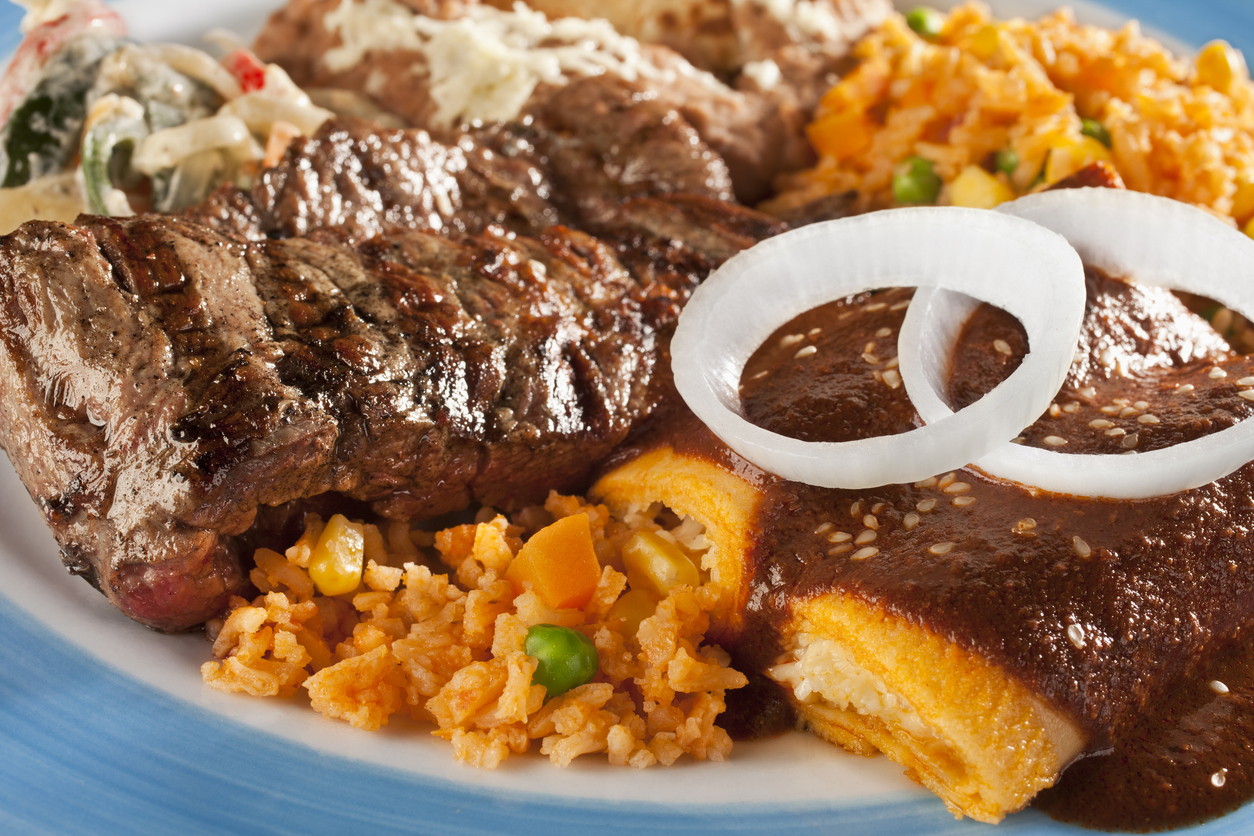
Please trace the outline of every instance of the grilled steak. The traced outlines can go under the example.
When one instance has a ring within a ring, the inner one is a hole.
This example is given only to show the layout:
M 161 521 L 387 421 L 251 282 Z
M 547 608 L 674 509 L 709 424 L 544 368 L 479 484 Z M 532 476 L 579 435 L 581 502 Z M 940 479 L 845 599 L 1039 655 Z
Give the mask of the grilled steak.
M 418 516 L 464 507 L 472 498 L 495 504 L 537 497 L 550 487 L 568 486 L 624 436 L 641 410 L 653 364 L 655 336 L 640 317 L 633 280 L 593 238 L 559 227 L 540 240 L 471 239 L 457 243 L 424 231 L 398 234 L 357 247 L 306 239 L 243 244 L 181 219 L 145 217 L 124 221 L 89 220 L 82 228 L 32 222 L 0 244 L 4 386 L 1 434 L 28 488 L 45 510 L 69 560 L 131 617 L 162 628 L 186 627 L 215 613 L 242 581 L 231 537 L 249 529 L 257 508 L 332 491 L 374 502 L 385 515 Z
M 0 241 L 0 440 L 56 535 L 68 568 L 86 577 L 130 617 L 160 629 L 179 630 L 214 616 L 246 583 L 246 541 L 283 514 L 258 512 L 319 496 L 366 503 L 386 517 L 410 519 L 461 508 L 473 501 L 508 507 L 540 499 L 549 488 L 572 489 L 650 411 L 654 367 L 679 308 L 698 281 L 727 256 L 782 228 L 762 215 L 722 202 L 718 162 L 698 142 L 619 108 L 654 145 L 616 148 L 567 130 L 551 138 L 534 126 L 498 126 L 444 147 L 417 131 L 375 135 L 359 123 L 331 123 L 317 138 L 299 143 L 247 193 L 229 187 L 184 217 L 80 218 L 78 226 L 33 221 Z M 583 171 L 596 189 L 573 190 L 559 206 L 552 189 Z M 653 175 L 617 163 L 652 147 Z M 560 144 L 568 156 L 552 166 L 540 145 Z M 677 186 L 698 193 L 665 197 L 657 193 Z M 689 150 L 665 154 L 655 150 L 676 141 Z M 553 222 L 581 223 L 597 236 Z
M 642 95 L 637 86 L 608 75 L 581 80 L 561 89 L 525 122 L 493 124 L 461 135 L 453 144 L 441 143 L 422 130 L 381 130 L 374 124 L 352 119 L 330 119 L 313 138 L 297 139 L 279 164 L 263 173 L 250 193 L 227 185 L 185 216 L 245 240 L 301 235 L 325 226 L 341 226 L 359 240 L 392 229 L 428 229 L 445 233 L 480 233 L 492 225 L 531 236 L 557 223 L 588 228 L 628 198 L 680 193 L 727 201 L 733 198 L 727 165 L 673 112 Z

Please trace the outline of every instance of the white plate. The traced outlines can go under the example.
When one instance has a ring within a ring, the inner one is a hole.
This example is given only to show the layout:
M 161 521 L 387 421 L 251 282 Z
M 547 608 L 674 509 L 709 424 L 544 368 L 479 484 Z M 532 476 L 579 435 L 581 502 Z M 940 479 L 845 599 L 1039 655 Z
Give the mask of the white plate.
M 0 833 L 505 833 L 634 833 L 647 830 L 695 833 L 856 833 L 866 836 L 991 833 L 987 826 L 952 819 L 938 800 L 903 777 L 887 758 L 856 758 L 801 733 L 735 747 L 731 763 L 681 763 L 669 769 L 624 770 L 588 758 L 560 771 L 539 757 L 513 758 L 493 773 L 460 766 L 425 727 L 396 723 L 371 735 L 317 717 L 305 704 L 221 694 L 202 685 L 198 668 L 210 655 L 203 636 L 162 636 L 126 620 L 93 590 L 61 569 L 55 544 L 9 465 L 0 465 L 0 815 Z M 1117 24 L 1129 13 L 1194 45 L 1220 36 L 1254 49 L 1254 14 L 1246 0 L 1179 3 L 1168 0 L 1119 0 L 1106 9 L 1082 5 L 1080 14 L 1094 23 Z M 138 38 L 195 41 L 198 34 L 218 25 L 251 34 L 274 4 L 232 0 L 195 4 L 166 0 L 126 0 L 117 4 Z M 1078 832 L 1031 810 L 1008 818 L 999 832 L 1048 836 Z M 1254 832 L 1254 807 L 1190 831 L 1213 836 Z M 0 7 L 0 54 L 16 45 L 18 10 Z M 1028 0 L 992 4 L 1001 13 L 1038 14 L 1055 4 Z

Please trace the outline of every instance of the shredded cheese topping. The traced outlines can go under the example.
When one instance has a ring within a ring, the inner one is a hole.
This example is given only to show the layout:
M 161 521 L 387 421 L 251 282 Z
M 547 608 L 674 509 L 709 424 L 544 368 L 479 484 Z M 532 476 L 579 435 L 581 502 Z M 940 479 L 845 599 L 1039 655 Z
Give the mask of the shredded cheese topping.
M 794 28 L 800 33 L 818 40 L 836 40 L 842 37 L 842 22 L 834 15 L 830 6 L 818 4 L 812 0 L 731 0 L 733 6 L 740 7 L 752 4 L 761 7 L 771 16 L 785 26 Z
M 434 122 L 445 127 L 473 120 L 491 121 L 515 119 L 539 83 L 563 84 L 574 78 L 612 73 L 630 81 L 642 77 L 671 81 L 676 73 L 656 67 L 642 54 L 639 41 L 619 34 L 608 21 L 567 18 L 551 20 L 519 3 L 509 12 L 486 6 L 472 6 L 463 17 L 448 21 L 422 17 L 392 0 L 344 1 L 324 17 L 327 29 L 338 33 L 342 42 L 322 57 L 326 68 L 339 73 L 360 63 L 368 51 L 411 50 L 424 54 L 430 79 L 430 95 L 437 108 Z

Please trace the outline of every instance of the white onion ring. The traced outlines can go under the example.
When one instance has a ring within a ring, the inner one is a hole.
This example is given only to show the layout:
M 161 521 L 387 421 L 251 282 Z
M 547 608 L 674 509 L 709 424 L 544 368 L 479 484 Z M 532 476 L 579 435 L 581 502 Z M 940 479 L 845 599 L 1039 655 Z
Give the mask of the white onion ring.
M 861 488 L 915 481 L 965 465 L 1006 442 L 1046 410 L 1072 362 L 1083 314 L 1085 293 L 1081 261 L 1061 237 L 1035 224 L 984 210 L 926 207 L 891 210 L 803 227 L 763 242 L 729 260 L 700 286 L 684 309 L 671 348 L 676 387 L 694 413 L 733 450 L 760 467 L 785 478 L 824 487 Z M 741 417 L 738 387 L 743 368 L 754 350 L 780 326 L 815 306 L 867 290 L 899 286 L 942 287 L 958 290 L 1006 310 L 1021 319 L 1033 348 L 1016 371 L 984 398 L 958 413 L 906 433 L 840 443 L 804 442 L 762 429 Z
M 1254 241 L 1199 209 L 1166 198 L 1115 189 L 1081 189 L 1038 193 L 1001 206 L 998 211 L 1036 222 L 1065 236 L 1087 265 L 1144 284 L 1182 290 L 1206 296 L 1247 317 L 1254 318 Z M 1116 499 L 1134 499 L 1168 495 L 1214 482 L 1254 459 L 1254 421 L 1247 420 L 1216 433 L 1171 447 L 1128 455 L 1069 454 L 1008 443 L 973 462 L 989 475 L 1059 494 Z M 911 401 L 925 422 L 942 421 L 954 414 L 938 393 L 937 381 L 942 362 L 947 373 L 949 355 L 940 356 L 930 336 L 950 315 L 946 308 L 955 302 L 951 294 L 923 289 L 914 299 L 920 316 L 905 323 L 899 341 L 900 371 Z

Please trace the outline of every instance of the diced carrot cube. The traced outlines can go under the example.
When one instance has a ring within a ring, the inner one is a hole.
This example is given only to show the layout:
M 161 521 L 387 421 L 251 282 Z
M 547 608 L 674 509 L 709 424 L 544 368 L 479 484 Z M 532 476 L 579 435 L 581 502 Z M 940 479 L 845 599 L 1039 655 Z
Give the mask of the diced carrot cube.
M 838 111 L 822 117 L 807 127 L 807 134 L 814 148 L 819 154 L 832 157 L 839 160 L 853 156 L 869 148 L 872 142 L 872 129 L 864 114 L 854 111 Z
M 516 593 L 520 593 L 529 586 L 547 606 L 554 608 L 583 608 L 591 598 L 601 576 L 601 567 L 596 557 L 587 514 L 577 513 L 561 519 L 535 533 L 523 546 L 506 571 L 506 576 L 514 586 Z

